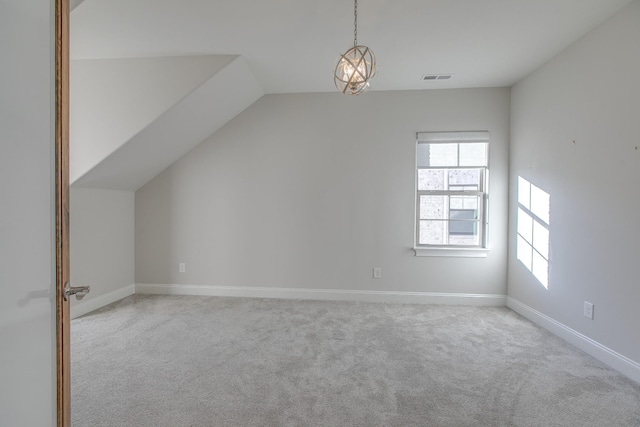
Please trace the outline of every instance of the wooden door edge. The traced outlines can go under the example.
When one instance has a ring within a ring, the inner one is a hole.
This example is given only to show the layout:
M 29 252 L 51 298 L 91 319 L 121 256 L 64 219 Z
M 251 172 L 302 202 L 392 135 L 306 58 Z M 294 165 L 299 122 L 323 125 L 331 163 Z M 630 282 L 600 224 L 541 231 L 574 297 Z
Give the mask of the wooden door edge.
M 70 380 L 70 351 L 69 304 L 64 301 L 64 286 L 69 277 L 69 237 L 68 233 L 69 215 L 68 209 L 69 163 L 69 21 L 70 14 L 69 0 L 55 0 L 55 166 L 55 174 L 56 282 L 55 301 L 56 313 L 55 317 L 56 329 L 56 413 L 57 427 L 69 427 L 71 423 Z

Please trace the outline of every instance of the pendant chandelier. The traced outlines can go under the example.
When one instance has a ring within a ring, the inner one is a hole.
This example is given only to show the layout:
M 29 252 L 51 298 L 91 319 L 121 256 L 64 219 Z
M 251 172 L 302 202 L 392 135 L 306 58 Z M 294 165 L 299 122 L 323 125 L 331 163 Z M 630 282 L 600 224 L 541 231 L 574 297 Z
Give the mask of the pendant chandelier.
M 371 49 L 365 46 L 358 45 L 357 40 L 357 0 L 354 0 L 354 47 L 342 54 L 336 66 L 334 74 L 334 82 L 338 90 L 344 94 L 357 95 L 366 92 L 370 86 L 370 81 L 375 75 L 377 70 L 376 67 L 375 55 Z

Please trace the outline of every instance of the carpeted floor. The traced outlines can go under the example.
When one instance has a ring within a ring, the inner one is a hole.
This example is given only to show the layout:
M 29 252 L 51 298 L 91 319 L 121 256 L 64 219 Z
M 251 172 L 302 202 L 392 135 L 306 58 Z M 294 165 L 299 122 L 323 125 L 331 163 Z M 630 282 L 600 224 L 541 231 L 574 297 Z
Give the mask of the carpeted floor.
M 72 321 L 72 419 L 74 427 L 124 426 L 129 427 L 240 426 L 640 426 L 640 385 L 630 380 L 506 308 L 203 297 L 135 295 Z

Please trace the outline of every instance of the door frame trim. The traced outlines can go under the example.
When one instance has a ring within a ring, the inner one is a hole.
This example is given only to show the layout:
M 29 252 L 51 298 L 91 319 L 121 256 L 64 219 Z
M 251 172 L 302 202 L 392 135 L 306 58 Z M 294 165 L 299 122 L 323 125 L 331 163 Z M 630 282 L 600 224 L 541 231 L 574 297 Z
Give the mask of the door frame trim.
M 56 269 L 55 303 L 56 311 L 55 319 L 56 335 L 56 426 L 61 427 L 71 427 L 70 379 L 70 319 L 69 302 L 64 299 L 65 283 L 70 279 L 69 246 L 69 66 L 69 21 L 70 15 L 69 0 L 55 0 L 55 166 L 55 235 Z

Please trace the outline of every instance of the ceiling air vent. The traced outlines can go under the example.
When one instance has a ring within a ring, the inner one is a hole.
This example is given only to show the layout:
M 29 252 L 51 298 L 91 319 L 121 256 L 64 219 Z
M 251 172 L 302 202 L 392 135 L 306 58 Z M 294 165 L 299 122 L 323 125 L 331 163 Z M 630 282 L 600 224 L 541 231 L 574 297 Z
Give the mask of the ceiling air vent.
M 453 74 L 426 74 L 422 76 L 422 80 L 424 81 L 443 80 L 447 80 L 452 78 Z

